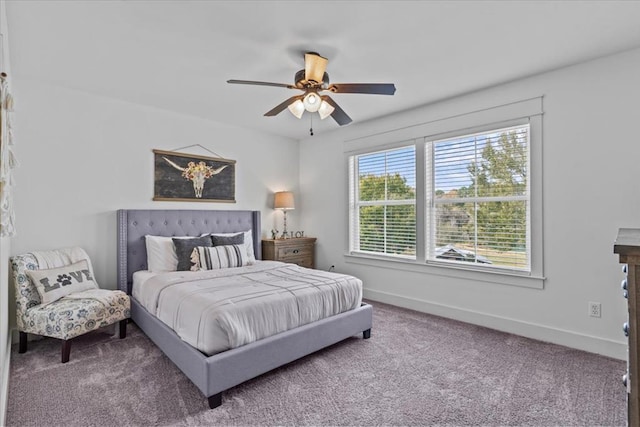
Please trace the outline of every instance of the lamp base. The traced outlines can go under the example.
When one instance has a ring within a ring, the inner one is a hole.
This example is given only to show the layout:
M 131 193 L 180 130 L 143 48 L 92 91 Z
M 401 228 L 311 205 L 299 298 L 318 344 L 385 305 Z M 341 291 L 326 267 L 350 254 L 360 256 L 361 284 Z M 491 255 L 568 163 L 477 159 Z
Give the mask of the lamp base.
M 284 219 L 283 222 L 284 222 L 283 225 L 284 228 L 282 233 L 280 237 L 280 239 L 285 239 L 289 238 L 289 234 L 287 231 L 287 210 L 283 210 Z

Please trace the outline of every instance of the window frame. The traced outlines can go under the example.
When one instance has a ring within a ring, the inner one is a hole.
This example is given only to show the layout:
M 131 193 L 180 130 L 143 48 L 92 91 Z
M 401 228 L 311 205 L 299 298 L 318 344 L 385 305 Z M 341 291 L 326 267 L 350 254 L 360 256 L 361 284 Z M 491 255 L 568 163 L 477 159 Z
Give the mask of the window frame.
M 345 161 L 349 178 L 349 186 L 346 197 L 349 212 L 348 235 L 346 241 L 345 262 L 356 264 L 415 272 L 459 279 L 540 289 L 544 289 L 543 246 L 542 164 L 543 98 L 541 96 L 487 108 L 480 108 L 469 113 L 457 114 L 423 123 L 345 141 Z M 426 175 L 426 140 L 439 140 L 526 124 L 529 123 L 529 145 L 528 168 L 529 201 L 530 271 L 502 269 L 474 264 L 451 263 L 444 260 L 427 262 L 426 247 L 429 230 L 427 226 Z M 351 253 L 352 219 L 350 158 L 357 155 L 405 146 L 414 144 L 416 148 L 416 259 L 404 259 L 378 254 Z
M 376 201 L 360 201 L 360 195 L 359 174 L 358 161 L 359 157 L 364 156 L 385 153 L 412 147 L 414 151 L 414 157 L 417 157 L 417 148 L 413 141 L 407 145 L 406 140 L 404 144 L 400 143 L 391 147 L 374 150 L 352 155 L 348 157 L 349 167 L 349 192 L 350 196 L 349 205 L 349 252 L 352 254 L 358 254 L 366 256 L 378 256 L 412 260 L 417 260 L 418 244 L 417 232 L 416 235 L 415 256 L 374 252 L 360 249 L 360 233 L 352 230 L 360 230 L 360 207 L 367 206 L 404 206 L 408 205 L 413 206 L 416 213 L 416 225 L 418 221 L 417 216 L 417 199 L 397 199 L 399 200 L 388 199 Z M 387 239 L 386 219 L 385 221 L 385 243 Z M 417 179 L 417 171 L 414 165 L 414 171 Z
M 442 265 L 467 266 L 466 262 L 442 259 L 437 259 L 432 253 L 435 249 L 435 244 L 437 229 L 435 222 L 436 218 L 435 210 L 437 205 L 442 205 L 458 203 L 479 203 L 497 201 L 526 201 L 526 226 L 527 264 L 525 268 L 513 268 L 496 265 L 485 265 L 478 263 L 469 263 L 469 265 L 480 270 L 514 272 L 520 274 L 531 274 L 531 181 L 527 178 L 526 187 L 526 196 L 481 196 L 442 200 L 435 197 L 435 170 L 433 162 L 433 157 L 436 144 L 453 139 L 502 132 L 527 126 L 527 150 L 526 169 L 530 174 L 531 168 L 531 146 L 530 142 L 531 128 L 531 122 L 527 119 L 518 124 L 498 127 L 492 126 L 480 131 L 455 133 L 444 138 L 424 137 L 425 163 L 425 173 L 432 175 L 426 181 L 424 188 L 427 205 L 425 223 L 429 225 L 426 229 L 425 247 L 426 251 L 425 261 L 427 264 Z M 425 162 L 431 162 L 430 166 Z

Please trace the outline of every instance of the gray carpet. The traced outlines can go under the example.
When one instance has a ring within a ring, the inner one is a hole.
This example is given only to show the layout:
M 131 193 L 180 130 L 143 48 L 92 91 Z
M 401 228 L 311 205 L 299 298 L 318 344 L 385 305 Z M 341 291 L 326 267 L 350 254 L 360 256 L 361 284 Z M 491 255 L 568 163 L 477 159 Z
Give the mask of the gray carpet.
M 522 425 L 621 426 L 626 424 L 626 396 L 621 381 L 626 363 L 612 359 L 374 302 L 374 326 L 371 339 L 352 338 L 224 392 L 222 407 L 209 411 L 206 400 L 184 375 L 131 323 L 127 339 L 120 340 L 105 333 L 90 334 L 74 341 L 69 364 L 59 364 L 59 341 L 47 339 L 31 343 L 27 354 L 12 353 L 7 424 L 11 426 L 44 425 L 114 426 L 135 425 Z

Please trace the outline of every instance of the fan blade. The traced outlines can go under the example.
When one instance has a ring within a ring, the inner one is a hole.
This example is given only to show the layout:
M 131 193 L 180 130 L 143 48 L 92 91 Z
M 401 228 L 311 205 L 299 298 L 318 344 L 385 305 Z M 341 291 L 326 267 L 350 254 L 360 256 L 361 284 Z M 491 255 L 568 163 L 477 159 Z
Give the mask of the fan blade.
M 336 83 L 329 86 L 328 90 L 329 90 L 335 93 L 354 93 L 369 94 L 392 95 L 395 93 L 396 89 L 394 84 L 390 83 Z
M 335 108 L 331 115 L 332 118 L 341 126 L 348 124 L 352 122 L 352 120 L 333 99 L 326 95 L 321 97 L 325 101 Z
M 305 80 L 311 82 L 322 83 L 324 74 L 326 70 L 328 59 L 320 56 L 319 54 L 313 52 L 305 53 Z
M 297 100 L 302 100 L 304 96 L 300 95 L 298 96 L 294 96 L 288 99 L 263 115 L 266 116 L 274 116 L 278 114 L 288 107 L 291 104 Z
M 276 83 L 266 82 L 257 81 L 239 80 L 228 80 L 227 83 L 234 84 L 257 85 L 265 86 L 282 87 L 292 89 L 297 89 L 295 86 L 287 84 Z

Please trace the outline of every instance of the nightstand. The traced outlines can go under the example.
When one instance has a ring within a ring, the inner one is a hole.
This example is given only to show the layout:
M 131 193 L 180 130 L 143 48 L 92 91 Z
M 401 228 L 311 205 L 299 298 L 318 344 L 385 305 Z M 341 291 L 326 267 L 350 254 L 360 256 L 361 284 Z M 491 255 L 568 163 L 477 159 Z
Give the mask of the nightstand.
M 293 263 L 303 267 L 311 268 L 315 268 L 315 246 L 316 238 L 306 237 L 301 238 L 281 239 L 262 239 L 262 256 L 263 260 L 271 260 L 289 263 Z

